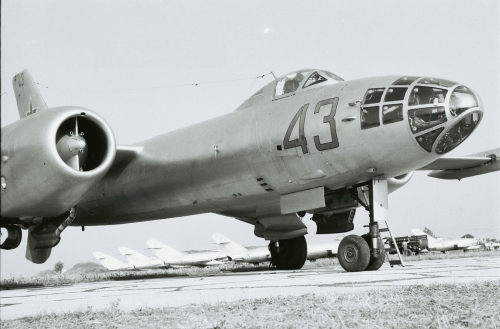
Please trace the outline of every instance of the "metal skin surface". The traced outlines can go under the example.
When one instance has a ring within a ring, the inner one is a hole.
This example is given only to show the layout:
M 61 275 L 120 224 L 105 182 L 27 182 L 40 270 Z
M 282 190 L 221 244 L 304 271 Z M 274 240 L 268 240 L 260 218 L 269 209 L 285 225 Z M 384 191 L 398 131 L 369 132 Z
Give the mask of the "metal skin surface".
M 449 91 L 444 104 L 447 120 L 436 127 L 413 134 L 408 123 L 408 105 L 409 91 L 416 83 L 410 85 L 404 99 L 398 103 L 403 104 L 403 121 L 387 124 L 380 123 L 378 127 L 362 130 L 360 123 L 360 105 L 352 102 L 361 101 L 369 88 L 388 88 L 401 76 L 386 76 L 339 82 L 330 80 L 307 88 L 300 88 L 289 97 L 273 99 L 275 81 L 267 85 L 261 94 L 246 101 L 234 112 L 196 125 L 164 134 L 137 144 L 138 156 L 117 171 L 112 169 L 95 187 L 90 190 L 78 205 L 78 216 L 72 225 L 109 225 L 175 217 L 211 212 L 237 218 L 254 225 L 261 216 L 279 215 L 279 196 L 322 186 L 334 190 L 370 180 L 377 176 L 389 180 L 389 193 L 401 186 L 398 182 L 389 179 L 418 169 L 442 156 L 425 150 L 418 144 L 415 138 L 437 127 L 445 127 L 435 141 L 440 140 L 448 130 L 463 117 L 473 112 L 483 113 L 482 104 L 453 118 L 449 114 Z M 291 127 L 290 142 L 299 138 L 299 126 L 303 119 L 303 136 L 307 143 L 307 153 L 303 146 L 285 148 L 287 130 Z M 331 106 L 315 110 L 318 103 L 337 98 L 338 102 L 332 123 L 328 122 Z M 317 148 L 332 142 L 333 125 L 338 139 L 338 147 L 321 150 Z M 308 107 L 304 117 L 292 122 L 306 103 Z M 325 175 L 317 175 L 319 169 Z

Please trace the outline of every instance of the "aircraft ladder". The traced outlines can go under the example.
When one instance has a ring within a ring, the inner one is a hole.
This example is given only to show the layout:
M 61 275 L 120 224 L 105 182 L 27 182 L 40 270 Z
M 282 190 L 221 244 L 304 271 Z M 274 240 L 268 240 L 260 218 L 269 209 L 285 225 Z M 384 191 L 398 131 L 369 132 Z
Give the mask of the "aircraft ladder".
M 385 249 L 386 257 L 389 262 L 390 266 L 392 267 L 395 265 L 399 265 L 403 267 L 405 266 L 404 263 L 403 258 L 400 252 L 395 239 L 390 229 L 389 223 L 386 221 L 382 221 L 386 223 L 386 228 L 379 228 L 379 233 L 385 232 L 389 232 L 389 234 L 395 247 L 399 259 L 397 260 L 390 260 L 389 256 L 391 256 L 389 252 L 390 248 Z M 381 222 L 380 220 L 379 223 Z

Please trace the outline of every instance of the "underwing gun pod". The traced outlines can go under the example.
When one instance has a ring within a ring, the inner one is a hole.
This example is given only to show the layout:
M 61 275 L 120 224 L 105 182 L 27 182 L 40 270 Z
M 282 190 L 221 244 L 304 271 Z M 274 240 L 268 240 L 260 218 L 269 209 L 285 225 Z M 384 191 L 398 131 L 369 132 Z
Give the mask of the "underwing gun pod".
M 28 229 L 28 240 L 26 258 L 36 263 L 43 263 L 49 256 L 52 248 L 59 243 L 61 234 L 76 216 L 76 205 L 90 189 L 98 183 L 111 167 L 115 157 L 116 147 L 113 133 L 108 125 L 100 116 L 85 108 L 71 106 L 47 108 L 29 72 L 24 71 L 14 77 L 13 82 L 17 97 L 21 119 L 1 129 L 1 150 L 2 154 L 1 171 L 1 224 L 9 233 L 7 240 L 0 247 L 4 249 L 13 249 L 19 245 L 21 238 L 20 228 Z

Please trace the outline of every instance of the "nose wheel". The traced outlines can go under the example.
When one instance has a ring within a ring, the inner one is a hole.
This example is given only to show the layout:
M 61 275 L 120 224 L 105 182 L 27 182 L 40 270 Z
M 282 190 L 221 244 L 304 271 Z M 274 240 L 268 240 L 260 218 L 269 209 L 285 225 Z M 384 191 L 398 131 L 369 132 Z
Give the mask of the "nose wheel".
M 338 249 L 338 256 L 339 262 L 344 269 L 349 272 L 357 272 L 364 271 L 370 263 L 370 249 L 367 242 L 361 237 L 357 235 L 349 235 L 344 238 L 341 242 Z

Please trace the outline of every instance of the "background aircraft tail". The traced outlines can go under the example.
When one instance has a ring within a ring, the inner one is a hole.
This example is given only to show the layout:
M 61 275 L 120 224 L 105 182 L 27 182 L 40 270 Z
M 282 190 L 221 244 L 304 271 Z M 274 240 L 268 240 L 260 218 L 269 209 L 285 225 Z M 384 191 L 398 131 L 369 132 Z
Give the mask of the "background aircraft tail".
M 122 255 L 126 257 L 127 261 L 133 264 L 136 264 L 142 262 L 151 260 L 150 259 L 150 258 L 135 251 L 126 247 L 120 247 L 118 249 Z
M 149 249 L 153 249 L 156 256 L 161 259 L 166 259 L 176 257 L 182 255 L 182 253 L 155 240 L 147 240 L 146 242 L 149 248 Z
M 94 257 L 98 260 L 99 260 L 102 265 L 107 268 L 108 268 L 119 265 L 123 263 L 122 261 L 107 255 L 101 252 L 93 252 Z
M 221 234 L 213 234 L 212 236 L 215 241 L 226 255 L 228 255 L 228 256 L 244 252 L 248 251 L 247 250 L 246 248 L 238 244 Z
M 47 106 L 36 84 L 28 70 L 24 70 L 14 76 L 12 81 L 16 98 L 19 114 L 21 119 L 29 115 L 41 110 L 47 109 Z
M 434 243 L 439 241 L 426 233 L 420 230 L 420 229 L 415 228 L 411 230 L 414 235 L 426 235 L 429 244 L 433 244 Z

